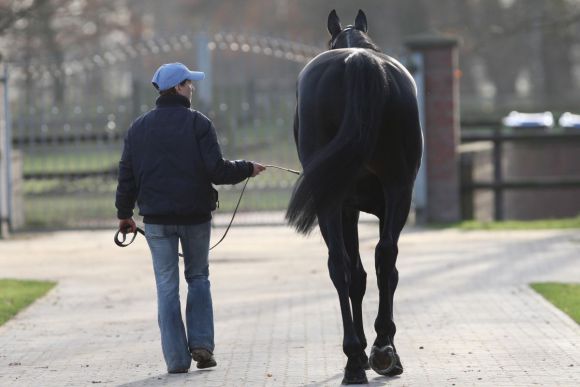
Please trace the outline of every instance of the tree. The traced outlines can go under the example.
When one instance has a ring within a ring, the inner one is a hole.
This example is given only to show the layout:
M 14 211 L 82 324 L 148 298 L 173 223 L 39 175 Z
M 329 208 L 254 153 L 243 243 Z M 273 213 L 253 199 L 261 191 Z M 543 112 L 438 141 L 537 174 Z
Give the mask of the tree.
M 0 5 L 0 36 L 2 35 L 13 26 L 16 22 L 25 18 L 30 18 L 35 16 L 35 12 L 46 4 L 50 0 L 33 0 L 31 1 L 13 1 L 9 4 L 4 4 Z
M 38 96 L 38 87 L 34 90 L 33 85 L 49 85 L 52 91 L 50 101 L 57 105 L 65 103 L 67 98 L 67 73 L 66 64 L 74 59 L 92 58 L 96 53 L 104 51 L 106 47 L 118 43 L 126 33 L 131 24 L 123 18 L 126 13 L 125 1 L 103 0 L 36 0 L 33 12 L 22 13 L 20 18 L 15 22 L 5 38 L 6 51 L 11 61 L 24 70 L 24 90 L 27 106 L 33 106 Z M 87 72 L 86 78 L 95 78 Z M 96 82 L 100 86 L 101 80 L 97 78 Z

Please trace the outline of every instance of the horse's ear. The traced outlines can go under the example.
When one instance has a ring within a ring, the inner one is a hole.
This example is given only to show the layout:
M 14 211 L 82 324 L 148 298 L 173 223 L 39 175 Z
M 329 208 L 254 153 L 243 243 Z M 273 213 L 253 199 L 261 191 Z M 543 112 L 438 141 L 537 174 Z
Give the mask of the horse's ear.
M 333 9 L 330 13 L 328 17 L 328 30 L 329 32 L 333 37 L 337 35 L 342 31 L 342 27 L 340 23 L 340 20 L 335 10 Z
M 365 13 L 361 10 L 359 9 L 358 13 L 355 20 L 355 28 L 365 33 L 366 33 L 368 29 L 367 26 L 367 21 Z

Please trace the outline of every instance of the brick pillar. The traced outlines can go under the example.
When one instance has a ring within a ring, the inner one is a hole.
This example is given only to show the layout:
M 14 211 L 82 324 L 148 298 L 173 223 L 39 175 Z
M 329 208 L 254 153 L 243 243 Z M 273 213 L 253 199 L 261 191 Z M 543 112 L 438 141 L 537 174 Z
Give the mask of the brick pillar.
M 409 38 L 406 42 L 406 46 L 414 53 L 419 53 L 422 59 L 424 108 L 423 115 L 423 123 L 424 143 L 425 154 L 423 160 L 426 171 L 427 206 L 425 215 L 428 222 L 451 222 L 460 220 L 459 155 L 458 151 L 459 139 L 459 99 L 457 39 L 436 35 L 422 35 Z

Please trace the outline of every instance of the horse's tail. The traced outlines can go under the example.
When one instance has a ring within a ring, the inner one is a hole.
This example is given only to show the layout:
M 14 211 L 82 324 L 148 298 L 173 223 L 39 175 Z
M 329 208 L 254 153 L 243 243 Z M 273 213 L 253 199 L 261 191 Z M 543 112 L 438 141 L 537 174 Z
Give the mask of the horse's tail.
M 344 77 L 346 82 L 345 109 L 340 127 L 335 137 L 324 147 L 319 150 L 303 166 L 303 171 L 294 188 L 286 214 L 287 223 L 301 233 L 308 234 L 314 227 L 318 210 L 323 212 L 331 208 L 341 206 L 347 191 L 359 172 L 363 164 L 371 155 L 378 136 L 379 127 L 383 117 L 385 103 L 388 95 L 388 85 L 385 70 L 379 60 L 373 55 L 363 50 L 357 50 L 345 60 L 346 65 Z

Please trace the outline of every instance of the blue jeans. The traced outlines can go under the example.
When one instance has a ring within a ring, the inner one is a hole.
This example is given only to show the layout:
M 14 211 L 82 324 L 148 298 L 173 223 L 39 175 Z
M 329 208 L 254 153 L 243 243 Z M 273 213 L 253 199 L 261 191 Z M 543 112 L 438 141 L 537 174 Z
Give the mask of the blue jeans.
M 157 290 L 158 304 L 158 321 L 161 333 L 161 339 L 163 354 L 169 371 L 188 369 L 191 364 L 191 350 L 195 348 L 204 348 L 214 352 L 214 333 L 212 299 L 210 290 L 208 257 L 211 228 L 211 222 L 194 225 L 169 225 L 145 224 L 145 234 L 152 256 Z M 181 313 L 179 287 L 178 244 L 180 240 L 184 257 L 185 277 L 188 284 L 186 315 L 187 334 L 184 326 Z

